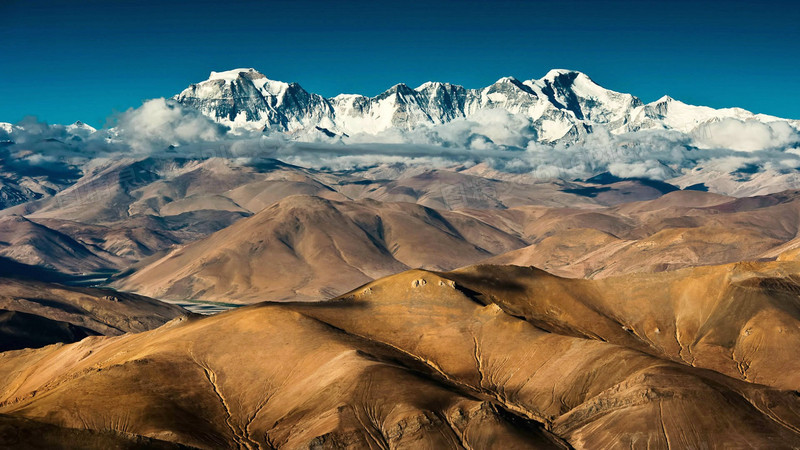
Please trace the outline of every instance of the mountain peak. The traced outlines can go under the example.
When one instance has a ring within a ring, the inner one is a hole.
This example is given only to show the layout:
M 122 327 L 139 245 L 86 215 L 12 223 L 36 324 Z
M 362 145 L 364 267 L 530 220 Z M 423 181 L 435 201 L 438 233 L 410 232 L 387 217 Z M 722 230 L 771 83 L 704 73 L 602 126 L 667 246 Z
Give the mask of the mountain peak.
M 240 68 L 226 71 L 219 72 L 213 71 L 210 73 L 209 80 L 215 80 L 232 81 L 242 76 L 246 76 L 251 79 L 266 78 L 263 74 L 252 68 Z
M 397 83 L 378 97 L 383 96 L 390 94 L 398 93 L 401 94 L 406 94 L 414 92 L 409 86 L 404 83 Z
M 519 82 L 515 77 L 511 76 L 506 76 L 497 80 L 494 84 L 512 83 L 515 84 L 519 83 Z
M 66 127 L 67 131 L 74 134 L 81 134 L 79 133 L 90 134 L 96 132 L 96 128 L 93 127 L 80 121 L 77 121 L 72 124 Z
M 428 81 L 415 88 L 416 91 L 422 91 L 428 89 L 437 89 L 437 88 L 450 86 L 450 83 L 446 83 L 435 81 Z
M 558 77 L 567 75 L 571 75 L 576 78 L 579 76 L 587 77 L 585 74 L 579 71 L 567 69 L 552 69 L 548 71 L 542 79 L 545 80 L 552 80 Z
M 568 69 L 552 69 L 541 78 L 523 81 L 511 76 L 502 77 L 487 87 L 470 89 L 448 83 L 429 81 L 414 89 L 403 83 L 396 84 L 387 90 L 373 97 L 354 94 L 325 98 L 305 91 L 297 84 L 271 80 L 253 68 L 239 68 L 221 72 L 212 72 L 208 82 L 193 84 L 174 98 L 182 104 L 196 109 L 205 115 L 233 129 L 242 128 L 275 132 L 289 132 L 303 140 L 307 131 L 315 139 L 319 136 L 313 130 L 324 129 L 338 136 L 352 136 L 358 134 L 378 134 L 390 129 L 411 130 L 418 127 L 443 124 L 461 118 L 482 118 L 481 111 L 502 109 L 513 115 L 528 117 L 536 131 L 537 140 L 549 142 L 574 140 L 598 126 L 620 133 L 651 128 L 673 128 L 687 132 L 699 124 L 715 117 L 735 116 L 745 118 L 754 116 L 746 111 L 718 110 L 701 107 L 689 107 L 667 96 L 663 97 L 643 112 L 636 109 L 644 104 L 636 96 L 606 89 L 581 72 Z

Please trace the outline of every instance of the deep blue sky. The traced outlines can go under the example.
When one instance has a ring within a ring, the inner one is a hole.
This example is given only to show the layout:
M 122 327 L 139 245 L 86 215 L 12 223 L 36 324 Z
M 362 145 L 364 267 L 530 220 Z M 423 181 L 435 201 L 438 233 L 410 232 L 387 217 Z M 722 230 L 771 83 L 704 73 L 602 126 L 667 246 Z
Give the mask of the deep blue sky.
M 210 71 L 253 66 L 271 78 L 298 82 L 308 90 L 329 96 L 344 92 L 374 95 L 400 81 L 415 86 L 429 80 L 449 81 L 473 88 L 486 85 L 507 74 L 522 79 L 539 78 L 551 68 L 579 69 L 607 88 L 629 92 L 651 102 L 666 93 L 685 102 L 716 107 L 734 106 L 785 117 L 800 119 L 800 8 L 797 1 L 525 1 L 440 1 L 434 5 L 413 1 L 257 1 L 0 0 L 0 121 L 16 121 L 30 114 L 52 123 L 70 123 L 79 119 L 98 127 L 113 112 L 139 105 L 143 99 L 174 95 L 189 84 L 206 79 Z

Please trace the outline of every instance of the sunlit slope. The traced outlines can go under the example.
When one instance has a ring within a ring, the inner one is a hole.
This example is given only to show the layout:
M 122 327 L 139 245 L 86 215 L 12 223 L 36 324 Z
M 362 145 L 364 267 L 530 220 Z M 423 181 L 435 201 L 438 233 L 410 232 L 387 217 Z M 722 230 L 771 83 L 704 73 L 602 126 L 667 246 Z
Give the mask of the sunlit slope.
M 795 374 L 797 317 L 789 294 L 798 267 L 794 262 L 719 266 L 599 280 L 566 280 L 532 268 L 477 266 L 449 273 L 414 270 L 374 281 L 334 300 L 318 303 L 261 304 L 206 318 L 176 320 L 154 331 L 111 338 L 89 338 L 76 344 L 0 354 L 0 413 L 65 427 L 112 430 L 200 447 L 293 448 L 309 446 L 364 448 L 546 448 L 565 444 L 577 448 L 633 447 L 668 448 L 793 448 L 800 444 L 800 401 Z M 743 374 L 736 361 L 748 362 Z
M 319 300 L 339 294 L 374 279 L 415 267 L 447 270 L 474 263 L 525 245 L 521 239 L 471 217 L 448 212 L 442 212 L 409 203 L 382 203 L 369 200 L 358 202 L 337 202 L 309 196 L 292 196 L 207 238 L 174 251 L 118 283 L 120 288 L 160 298 L 197 299 L 250 302 L 269 300 L 312 299 Z

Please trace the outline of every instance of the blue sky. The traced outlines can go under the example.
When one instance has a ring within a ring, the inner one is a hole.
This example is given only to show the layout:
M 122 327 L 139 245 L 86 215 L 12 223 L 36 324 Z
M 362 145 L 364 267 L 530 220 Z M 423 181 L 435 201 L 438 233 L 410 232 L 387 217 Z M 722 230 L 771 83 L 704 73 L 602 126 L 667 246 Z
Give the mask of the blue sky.
M 739 106 L 757 112 L 800 119 L 800 7 L 797 2 L 712 1 L 441 1 L 432 5 L 415 1 L 257 1 L 0 0 L 0 48 L 4 49 L 0 67 L 0 121 L 15 122 L 29 114 L 51 123 L 71 123 L 78 119 L 99 127 L 111 113 L 140 105 L 143 99 L 174 95 L 189 84 L 206 79 L 210 71 L 252 66 L 274 79 L 298 82 L 308 90 L 329 96 L 344 92 L 374 95 L 400 81 L 413 86 L 429 80 L 449 81 L 471 87 L 484 86 L 507 74 L 521 79 L 540 78 L 551 68 L 581 69 L 601 85 L 652 101 L 666 94 L 689 103 L 718 107 Z

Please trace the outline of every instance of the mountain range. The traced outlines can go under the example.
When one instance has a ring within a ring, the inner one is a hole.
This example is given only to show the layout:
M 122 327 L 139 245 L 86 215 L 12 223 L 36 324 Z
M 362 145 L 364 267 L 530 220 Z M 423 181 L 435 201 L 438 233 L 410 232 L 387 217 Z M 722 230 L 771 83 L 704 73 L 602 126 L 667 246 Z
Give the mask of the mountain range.
M 114 117 L 114 126 L 97 129 L 80 122 L 69 125 L 50 125 L 30 120 L 0 126 L 0 208 L 52 197 L 57 192 L 86 189 L 79 180 L 104 167 L 97 162 L 115 158 L 268 158 L 312 169 L 370 171 L 387 162 L 414 168 L 482 169 L 481 176 L 528 183 L 553 180 L 582 181 L 607 172 L 619 178 L 643 178 L 667 182 L 680 188 L 702 189 L 721 194 L 739 196 L 759 195 L 800 188 L 800 121 L 752 113 L 739 108 L 716 109 L 689 105 L 666 96 L 649 104 L 632 95 L 605 89 L 581 72 L 553 69 L 542 78 L 522 81 L 507 76 L 484 88 L 472 89 L 447 83 L 427 82 L 413 89 L 401 83 L 374 97 L 346 94 L 328 98 L 307 91 L 298 84 L 271 80 L 253 68 L 211 73 L 209 79 L 190 86 L 170 99 L 154 99 Z
M 0 448 L 394 449 L 399 448 L 655 448 L 800 448 L 800 155 L 798 122 L 743 111 L 690 106 L 666 97 L 648 105 L 632 95 L 606 90 L 578 71 L 553 70 L 540 80 L 504 78 L 481 90 L 434 82 L 413 88 L 400 84 L 377 96 L 343 95 L 325 99 L 294 84 L 274 81 L 250 68 L 213 74 L 170 99 L 154 99 L 117 116 L 114 126 L 97 129 L 85 124 L 50 125 L 31 119 L 0 125 Z
M 0 353 L 0 442 L 52 448 L 78 441 L 92 448 L 307 448 L 561 448 L 755 448 L 790 449 L 800 445 L 800 412 L 798 365 L 797 261 L 734 264 L 597 280 L 566 280 L 533 268 L 513 266 L 472 266 L 448 273 L 412 270 L 378 280 L 326 302 L 262 303 L 209 317 L 179 317 L 152 331 L 113 337 L 93 337 L 76 343 Z
M 194 108 L 216 121 L 233 129 L 253 129 L 307 136 L 314 131 L 329 136 L 375 135 L 392 129 L 411 130 L 466 119 L 488 120 L 486 112 L 499 111 L 528 118 L 534 139 L 541 142 L 571 141 L 590 133 L 597 127 L 604 127 L 614 134 L 650 129 L 664 129 L 690 133 L 701 124 L 728 118 L 769 122 L 783 120 L 776 117 L 752 113 L 739 108 L 716 109 L 688 105 L 667 96 L 646 104 L 633 95 L 605 89 L 581 72 L 565 70 L 551 70 L 543 78 L 523 81 L 507 76 L 484 88 L 472 89 L 448 83 L 428 82 L 414 88 L 401 83 L 374 97 L 351 94 L 342 94 L 329 98 L 306 91 L 298 84 L 272 80 L 253 68 L 211 73 L 208 80 L 191 85 L 173 98 L 184 106 Z

